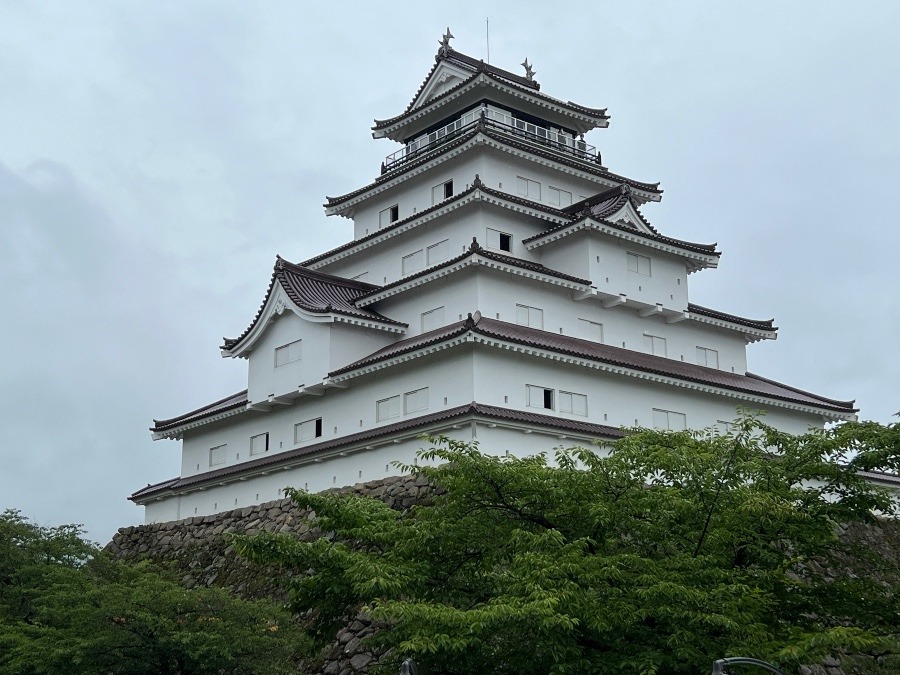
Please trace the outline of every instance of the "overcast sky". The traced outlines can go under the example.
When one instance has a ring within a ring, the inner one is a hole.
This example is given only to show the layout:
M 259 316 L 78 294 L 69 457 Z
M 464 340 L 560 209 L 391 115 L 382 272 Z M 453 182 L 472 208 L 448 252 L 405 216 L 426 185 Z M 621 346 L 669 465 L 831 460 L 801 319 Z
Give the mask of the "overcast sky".
M 610 111 L 611 126 L 588 135 L 611 170 L 644 181 L 661 181 L 665 198 L 643 212 L 667 236 L 720 244 L 721 264 L 690 277 L 691 301 L 748 317 L 777 320 L 779 340 L 749 346 L 751 371 L 830 397 L 857 400 L 862 417 L 888 423 L 900 407 L 900 287 L 897 188 L 900 183 L 900 6 L 895 2 L 565 2 L 422 3 L 200 2 L 0 2 L 0 388 L 0 508 L 14 507 L 41 524 L 84 522 L 92 538 L 105 544 L 117 527 L 143 521 L 142 509 L 125 500 L 138 487 L 179 474 L 180 443 L 149 440 L 151 419 L 172 417 L 246 387 L 246 361 L 222 360 L 217 349 L 223 336 L 237 336 L 249 324 L 264 294 L 276 253 L 297 262 L 351 238 L 351 221 L 323 216 L 324 196 L 344 194 L 373 180 L 383 157 L 400 146 L 370 137 L 371 120 L 401 113 L 430 69 L 443 30 L 452 28 L 454 49 L 487 60 L 485 18 L 490 18 L 490 62 L 518 73 L 527 55 L 546 94 Z

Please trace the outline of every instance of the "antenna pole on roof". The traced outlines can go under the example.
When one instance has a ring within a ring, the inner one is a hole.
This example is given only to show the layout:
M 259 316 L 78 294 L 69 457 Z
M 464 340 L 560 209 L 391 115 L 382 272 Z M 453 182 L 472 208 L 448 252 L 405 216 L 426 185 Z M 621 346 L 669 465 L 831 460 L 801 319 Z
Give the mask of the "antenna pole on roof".
M 487 57 L 487 63 L 490 63 L 490 58 L 489 35 L 489 17 L 486 17 L 486 35 Z

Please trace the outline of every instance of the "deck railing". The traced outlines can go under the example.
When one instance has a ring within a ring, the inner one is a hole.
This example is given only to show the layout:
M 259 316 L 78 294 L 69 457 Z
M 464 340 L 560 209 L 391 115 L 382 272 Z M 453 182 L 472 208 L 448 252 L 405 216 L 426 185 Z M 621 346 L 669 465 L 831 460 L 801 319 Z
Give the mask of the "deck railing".
M 486 128 L 543 146 L 584 161 L 601 163 L 601 159 L 596 147 L 570 135 L 550 129 L 513 117 L 507 113 L 494 110 L 486 111 L 483 119 L 480 108 L 466 113 L 456 120 L 424 136 L 409 143 L 403 148 L 386 156 L 382 166 L 382 173 L 393 170 L 433 150 L 466 133 L 483 121 Z

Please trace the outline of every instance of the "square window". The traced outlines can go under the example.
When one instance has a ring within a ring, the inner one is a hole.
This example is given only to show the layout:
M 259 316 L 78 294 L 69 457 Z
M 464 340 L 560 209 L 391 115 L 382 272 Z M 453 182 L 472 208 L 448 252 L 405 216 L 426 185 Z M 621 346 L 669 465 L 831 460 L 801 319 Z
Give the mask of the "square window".
M 555 206 L 562 207 L 566 207 L 572 205 L 572 193 L 568 191 L 550 186 L 548 186 L 548 203 Z
M 578 328 L 580 337 L 602 344 L 603 342 L 603 324 L 601 323 L 582 318 L 578 318 Z
M 516 307 L 517 324 L 539 329 L 543 329 L 543 309 L 517 304 Z
M 444 307 L 442 306 L 428 311 L 421 314 L 421 332 L 427 332 L 436 329 L 444 325 Z
M 430 266 L 440 262 L 446 261 L 449 257 L 449 240 L 444 240 L 426 248 L 427 265 Z
M 301 346 L 302 340 L 297 340 L 287 344 L 276 348 L 275 351 L 275 366 L 277 367 L 285 365 L 288 363 L 300 360 L 301 356 Z
M 453 187 L 453 181 L 449 180 L 432 188 L 432 205 L 437 204 L 440 202 L 453 196 L 454 192 Z
M 402 258 L 402 274 L 405 276 L 419 271 L 425 268 L 425 259 L 424 250 L 418 250 Z
M 719 366 L 718 354 L 717 350 L 698 346 L 696 349 L 697 364 L 714 368 L 718 368 Z
M 511 252 L 512 235 L 489 228 L 486 230 L 486 244 L 487 248 L 497 250 L 508 252 Z
M 554 410 L 554 390 L 547 388 L 531 385 L 526 385 L 526 405 L 529 407 Z
M 517 178 L 517 194 L 537 202 L 541 200 L 541 184 L 536 181 L 519 176 Z
M 224 444 L 210 448 L 209 453 L 209 466 L 220 465 L 226 463 L 227 449 L 227 444 Z
M 572 414 L 582 416 L 587 416 L 587 395 L 561 391 L 559 393 L 559 412 Z
M 250 454 L 253 455 L 265 453 L 268 449 L 269 435 L 267 432 L 259 435 L 252 436 L 250 440 Z
M 398 395 L 377 401 L 376 406 L 376 420 L 381 421 L 393 418 L 400 417 L 401 413 L 400 406 L 400 396 Z
M 295 424 L 294 431 L 294 443 L 299 443 L 322 436 L 322 418 L 316 418 Z
M 399 220 L 399 209 L 398 205 L 393 205 L 379 212 L 379 228 L 385 227 Z
M 666 357 L 667 355 L 666 339 L 664 338 L 647 334 L 644 334 L 644 343 L 646 352 L 655 355 Z
M 428 387 L 416 390 L 404 394 L 404 414 L 428 409 L 429 404 L 428 395 Z
M 653 427 L 657 429 L 679 431 L 686 430 L 686 415 L 683 413 L 658 409 L 653 409 Z
M 628 271 L 646 276 L 651 276 L 651 260 L 649 257 L 632 253 L 626 253 Z

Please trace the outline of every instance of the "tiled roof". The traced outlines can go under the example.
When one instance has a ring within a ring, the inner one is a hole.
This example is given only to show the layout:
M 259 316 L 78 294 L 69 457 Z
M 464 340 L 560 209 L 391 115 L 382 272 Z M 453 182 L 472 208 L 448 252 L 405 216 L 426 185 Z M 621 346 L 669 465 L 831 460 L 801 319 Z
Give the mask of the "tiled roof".
M 773 325 L 774 319 L 764 320 L 758 320 L 750 319 L 707 308 L 696 304 L 689 303 L 687 308 L 689 312 L 753 328 L 764 331 L 776 331 L 779 329 Z
M 630 203 L 643 224 L 653 233 L 660 234 L 643 215 L 632 197 L 630 187 L 626 184 L 622 184 L 572 204 L 563 210 L 574 219 L 578 219 L 583 215 L 590 214 L 592 218 L 601 220 L 612 216 L 627 204 Z
M 238 338 L 224 340 L 223 349 L 233 349 L 251 332 L 260 319 L 276 283 L 280 284 L 292 302 L 302 309 L 313 313 L 336 314 L 382 323 L 401 326 L 406 325 L 370 310 L 358 308 L 351 302 L 357 297 L 378 287 L 377 286 L 316 271 L 289 262 L 278 256 L 275 267 L 264 299 L 253 321 Z
M 434 149 L 425 153 L 413 160 L 405 162 L 398 167 L 379 176 L 371 183 L 349 193 L 335 197 L 326 197 L 325 207 L 332 207 L 349 200 L 374 188 L 422 164 L 426 163 L 439 155 L 464 143 L 479 133 L 479 129 L 476 125 L 469 131 L 448 142 L 438 146 Z
M 328 374 L 334 376 L 401 355 L 469 332 L 518 344 L 672 378 L 790 402 L 845 413 L 855 412 L 854 402 L 833 400 L 751 374 L 739 374 L 598 343 L 487 318 L 477 316 L 428 333 L 399 341 L 364 358 Z
M 409 170 L 429 161 L 435 157 L 464 143 L 480 133 L 496 141 L 592 174 L 619 182 L 633 188 L 661 195 L 663 191 L 659 187 L 659 183 L 648 183 L 634 180 L 609 171 L 598 164 L 587 161 L 579 161 L 564 154 L 542 149 L 540 146 L 521 142 L 513 137 L 476 125 L 469 131 L 439 146 L 434 149 L 379 176 L 373 182 L 346 194 L 335 197 L 326 197 L 325 208 L 339 205 L 401 175 Z
M 524 240 L 526 244 L 540 239 L 545 236 L 565 229 L 589 217 L 615 229 L 638 234 L 673 246 L 707 254 L 720 255 L 715 249 L 717 244 L 703 244 L 681 240 L 661 235 L 643 215 L 635 202 L 629 184 L 621 184 L 566 207 L 562 211 L 572 219 L 569 223 L 563 223 Z M 607 220 L 622 208 L 629 202 L 637 215 L 650 232 L 643 232 L 632 226 Z
M 282 464 L 321 453 L 399 433 L 418 430 L 462 417 L 472 416 L 537 426 L 575 434 L 604 438 L 618 438 L 623 436 L 623 432 L 615 427 L 527 412 L 472 402 L 472 403 L 374 428 L 365 431 L 280 453 L 275 453 L 253 460 L 182 478 L 174 478 L 137 490 L 128 498 L 134 502 L 168 491 L 194 487 L 213 482 L 218 482 L 228 477 Z
M 434 265 L 423 270 L 407 276 L 384 286 L 378 287 L 369 292 L 358 297 L 357 302 L 371 296 L 392 288 L 403 285 L 415 279 L 426 276 L 440 270 L 454 265 L 469 257 L 477 256 L 514 267 L 544 275 L 561 279 L 585 286 L 590 286 L 590 281 L 555 270 L 538 263 L 484 249 L 473 237 L 473 241 L 466 252 L 442 263 Z
M 506 84 L 561 107 L 566 108 L 578 113 L 603 119 L 609 119 L 605 109 L 585 107 L 568 101 L 563 101 L 539 92 L 540 86 L 537 82 L 460 53 L 450 48 L 445 55 L 439 51 L 435 64 L 428 73 L 404 112 L 394 117 L 382 120 L 376 120 L 372 129 L 377 130 L 391 126 L 413 112 L 413 107 L 430 79 L 442 61 L 446 61 L 471 72 L 472 76 L 448 90 L 428 101 L 427 105 L 448 95 L 471 82 L 478 74 L 483 73 L 496 79 L 502 80 Z
M 504 192 L 490 188 L 483 184 L 476 173 L 474 183 L 464 190 L 434 205 L 361 237 L 348 242 L 300 263 L 303 266 L 308 266 L 339 253 L 371 240 L 423 217 L 448 205 L 461 200 L 478 190 L 495 197 L 536 210 L 541 211 L 558 218 L 572 218 L 569 214 L 557 208 Z
M 149 429 L 153 432 L 162 432 L 186 424 L 234 410 L 240 409 L 246 406 L 248 400 L 247 396 L 248 392 L 246 389 L 242 391 L 220 400 L 197 409 L 170 419 L 159 420 L 153 419 L 154 426 Z

